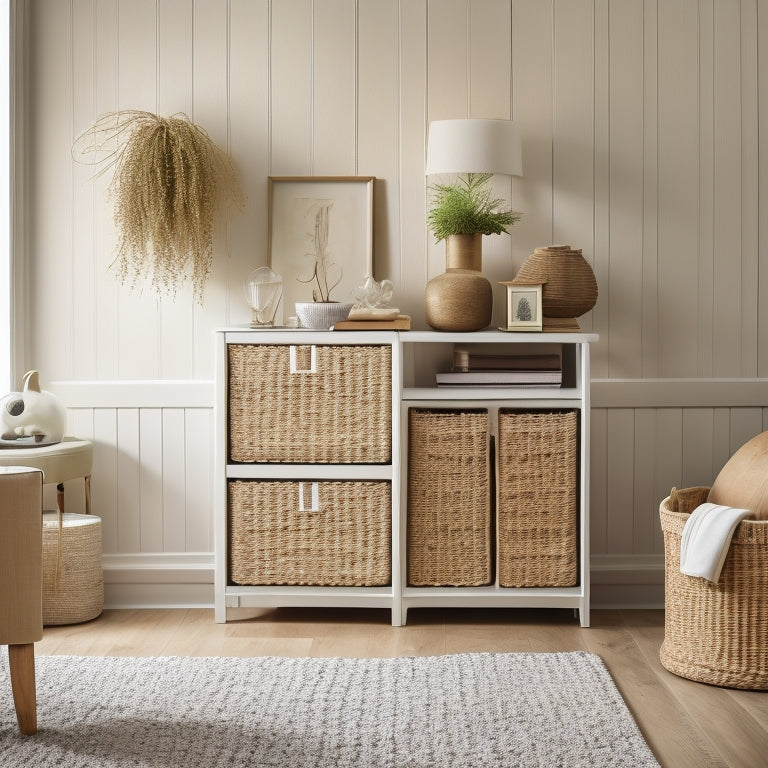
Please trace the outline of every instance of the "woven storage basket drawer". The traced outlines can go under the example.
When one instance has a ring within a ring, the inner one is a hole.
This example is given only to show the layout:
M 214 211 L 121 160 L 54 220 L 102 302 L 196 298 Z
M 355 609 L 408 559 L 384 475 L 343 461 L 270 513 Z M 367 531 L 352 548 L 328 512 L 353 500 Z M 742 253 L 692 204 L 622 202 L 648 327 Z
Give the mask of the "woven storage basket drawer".
M 500 587 L 575 586 L 578 581 L 578 415 L 576 410 L 540 411 L 500 410 L 499 416 L 498 481 L 498 566 Z
M 337 463 L 388 463 L 391 459 L 391 418 L 392 408 L 391 347 L 385 345 L 353 346 L 228 345 L 229 382 L 229 457 L 232 462 Z
M 709 487 L 676 490 L 660 504 L 660 516 L 665 548 L 665 634 L 660 653 L 660 661 L 666 669 L 685 678 L 714 685 L 747 689 L 768 689 L 768 521 L 742 521 L 736 529 L 717 584 L 680 573 L 681 534 L 691 512 L 708 498 Z
M 310 482 L 236 480 L 228 483 L 230 519 L 230 578 L 233 583 L 243 585 L 293 585 L 378 586 L 391 584 L 391 485 L 385 481 L 336 481 Z
M 491 523 L 488 412 L 484 410 L 428 410 L 411 408 L 409 413 L 408 515 L 407 532 L 408 584 L 416 586 L 472 586 L 488 584 L 492 580 L 491 561 Z

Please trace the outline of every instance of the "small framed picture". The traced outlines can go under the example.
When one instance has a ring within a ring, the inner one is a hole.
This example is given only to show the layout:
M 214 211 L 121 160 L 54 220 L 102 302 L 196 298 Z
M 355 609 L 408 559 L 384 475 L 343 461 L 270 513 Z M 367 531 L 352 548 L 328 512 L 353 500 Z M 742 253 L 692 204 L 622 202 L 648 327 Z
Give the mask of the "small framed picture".
M 507 288 L 507 326 L 501 330 L 514 331 L 542 331 L 542 317 L 541 304 L 543 283 L 528 283 L 513 281 L 507 281 L 500 283 Z

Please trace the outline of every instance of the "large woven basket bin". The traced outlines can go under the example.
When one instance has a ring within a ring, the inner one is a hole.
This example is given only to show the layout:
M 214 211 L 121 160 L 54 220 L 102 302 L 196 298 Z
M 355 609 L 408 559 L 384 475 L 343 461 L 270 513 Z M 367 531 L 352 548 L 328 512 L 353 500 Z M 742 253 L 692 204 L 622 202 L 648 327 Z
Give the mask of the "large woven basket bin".
M 489 584 L 492 579 L 492 550 L 489 450 L 489 416 L 487 410 L 412 409 L 409 413 L 407 554 L 408 584 L 415 586 L 475 586 Z
M 391 424 L 392 402 L 391 347 L 384 345 L 322 345 L 302 346 L 280 345 L 228 345 L 229 429 L 229 457 L 231 462 L 336 463 L 388 463 L 391 459 Z
M 537 411 L 500 410 L 499 416 L 498 483 L 498 566 L 500 587 L 514 587 L 575 586 L 578 580 L 578 413 L 574 410 Z
M 98 516 L 69 513 L 63 513 L 61 522 L 56 512 L 43 512 L 43 624 L 47 626 L 81 623 L 95 618 L 102 613 L 104 600 L 102 557 L 102 522 Z
M 665 549 L 665 634 L 660 653 L 660 661 L 667 670 L 688 679 L 720 686 L 747 689 L 768 689 L 768 521 L 742 521 L 734 533 L 718 584 L 682 574 L 680 570 L 680 551 L 683 528 L 692 511 L 707 500 L 709 487 L 674 490 L 659 506 Z
M 391 583 L 391 484 L 385 481 L 334 481 L 312 482 L 236 480 L 228 484 L 230 524 L 230 581 L 242 585 L 317 585 L 340 586 L 383 586 Z

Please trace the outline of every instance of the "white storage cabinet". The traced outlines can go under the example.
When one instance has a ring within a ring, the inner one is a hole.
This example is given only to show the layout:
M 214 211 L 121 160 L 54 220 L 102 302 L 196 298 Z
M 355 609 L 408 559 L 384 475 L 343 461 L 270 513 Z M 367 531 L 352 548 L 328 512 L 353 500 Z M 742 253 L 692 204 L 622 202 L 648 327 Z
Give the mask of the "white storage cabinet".
M 409 607 L 573 607 L 583 627 L 589 624 L 589 346 L 598 336 L 584 333 L 424 332 L 339 332 L 279 329 L 266 331 L 230 327 L 217 332 L 214 499 L 215 549 L 215 621 L 227 621 L 228 609 L 277 606 L 329 606 L 382 607 L 391 610 L 392 625 L 404 625 Z M 490 487 L 497 489 L 490 501 L 489 535 L 479 548 L 494 545 L 478 580 L 467 584 L 409 585 L 409 411 L 487 413 Z M 575 483 L 572 584 L 565 586 L 503 586 L 499 579 L 498 483 L 499 413 L 555 413 L 577 419 L 578 431 L 569 461 L 569 483 Z M 563 353 L 563 386 L 558 388 L 506 388 L 436 387 L 434 373 L 451 368 L 454 346 L 521 354 L 556 345 Z M 364 413 L 360 423 L 352 413 L 356 409 Z M 374 417 L 369 400 L 380 407 Z

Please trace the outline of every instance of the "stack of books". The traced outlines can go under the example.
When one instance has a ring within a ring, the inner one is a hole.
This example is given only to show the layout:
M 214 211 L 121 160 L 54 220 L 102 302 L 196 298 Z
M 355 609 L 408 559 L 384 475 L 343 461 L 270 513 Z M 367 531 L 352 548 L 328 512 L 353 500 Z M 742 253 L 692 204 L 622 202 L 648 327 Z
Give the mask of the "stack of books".
M 530 354 L 480 354 L 457 348 L 454 352 L 454 366 L 451 372 L 437 372 L 436 381 L 438 387 L 560 387 L 562 383 L 562 359 L 560 353 Z

